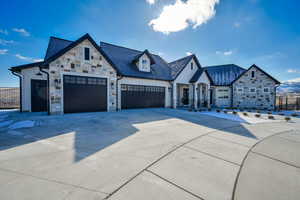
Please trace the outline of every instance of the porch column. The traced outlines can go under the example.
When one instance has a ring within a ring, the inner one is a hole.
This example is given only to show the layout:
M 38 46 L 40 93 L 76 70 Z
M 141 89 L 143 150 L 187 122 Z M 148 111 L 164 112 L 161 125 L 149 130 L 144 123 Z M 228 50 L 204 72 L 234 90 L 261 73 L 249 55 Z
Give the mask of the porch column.
M 193 108 L 193 107 L 194 103 L 193 105 L 194 99 L 194 85 L 193 84 L 189 84 L 189 107 Z
M 172 95 L 174 96 L 170 97 L 173 99 L 173 105 L 172 106 L 175 110 L 177 107 L 177 85 L 178 84 L 174 83 L 172 85 L 172 91 L 173 89 Z
M 210 102 L 210 98 L 211 94 L 210 85 L 207 85 L 207 107 L 210 108 L 211 108 Z
M 202 84 L 199 84 L 199 88 L 200 86 L 199 91 L 199 101 L 200 105 L 198 106 L 202 107 L 203 94 L 202 96 L 203 93 L 202 92 L 203 89 Z
M 194 83 L 194 108 L 197 109 L 198 109 L 198 91 L 197 87 L 200 86 L 196 83 Z

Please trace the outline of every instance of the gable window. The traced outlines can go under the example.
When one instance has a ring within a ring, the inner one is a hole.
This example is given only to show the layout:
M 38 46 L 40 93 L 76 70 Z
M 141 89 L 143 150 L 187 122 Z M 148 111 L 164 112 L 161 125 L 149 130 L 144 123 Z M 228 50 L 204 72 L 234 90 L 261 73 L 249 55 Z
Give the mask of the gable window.
M 191 70 L 193 70 L 193 63 L 191 63 Z
M 256 92 L 256 88 L 250 88 L 250 92 L 253 93 L 255 93 Z
M 148 63 L 146 59 L 142 59 L 142 67 L 143 69 L 147 69 L 147 65 Z
M 84 50 L 84 60 L 90 60 L 90 48 L 85 47 Z
M 254 78 L 255 76 L 255 71 L 252 71 L 251 73 L 251 77 Z

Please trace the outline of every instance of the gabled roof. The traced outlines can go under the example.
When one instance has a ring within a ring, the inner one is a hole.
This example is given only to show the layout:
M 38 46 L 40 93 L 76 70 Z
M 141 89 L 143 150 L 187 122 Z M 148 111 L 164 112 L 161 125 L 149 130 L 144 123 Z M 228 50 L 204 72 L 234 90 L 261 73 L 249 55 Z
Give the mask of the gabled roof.
M 190 60 L 194 59 L 200 69 L 201 67 L 201 66 L 197 58 L 194 54 L 187 56 L 169 63 L 169 65 L 171 69 L 171 75 L 173 79 L 173 80 L 177 78 L 178 75 L 182 72 L 185 67 L 190 61 Z
M 65 48 L 70 45 L 70 44 L 74 42 L 72 41 L 71 41 L 55 37 L 51 36 L 50 38 L 46 52 L 46 54 L 44 60 L 46 60 L 51 57 L 53 56 L 61 50 Z
M 277 84 L 281 84 L 279 81 L 266 72 L 256 65 L 254 63 L 252 66 L 247 69 L 249 70 L 246 70 L 241 74 L 234 80 L 231 82 L 233 83 L 239 79 L 241 77 L 252 68 L 254 67 L 256 68 L 265 74 Z
M 193 76 L 190 81 L 190 83 L 194 83 L 198 81 L 198 80 L 201 76 L 204 72 L 207 76 L 210 82 L 211 83 L 212 83 L 212 79 L 211 78 L 208 74 L 206 70 L 203 68 L 201 68 L 197 70 Z
M 247 70 L 243 68 L 234 64 L 228 64 L 226 65 L 221 65 L 204 67 L 204 68 L 207 72 L 212 82 L 212 85 L 219 86 L 227 86 L 231 85 L 231 83 L 245 71 Z
M 151 66 L 153 64 L 155 64 L 155 62 L 148 50 L 147 49 L 141 53 L 134 58 L 133 61 L 135 63 L 139 61 L 140 57 L 141 57 L 145 54 L 149 57 Z
M 103 51 L 108 57 L 119 71 L 120 75 L 125 76 L 132 77 L 149 79 L 164 80 L 172 80 L 172 79 L 169 66 L 160 56 L 153 54 L 149 53 L 149 54 L 152 58 L 154 62 L 150 67 L 151 68 L 150 72 L 144 72 L 140 71 L 137 67 L 132 61 L 144 52 L 136 50 L 103 42 L 101 42 L 100 47 Z

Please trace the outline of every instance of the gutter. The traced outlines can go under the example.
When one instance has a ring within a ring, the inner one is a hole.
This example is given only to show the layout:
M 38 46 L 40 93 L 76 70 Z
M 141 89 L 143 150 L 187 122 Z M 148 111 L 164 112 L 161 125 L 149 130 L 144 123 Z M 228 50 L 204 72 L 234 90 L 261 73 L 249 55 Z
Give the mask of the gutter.
M 47 114 L 50 115 L 50 100 L 49 98 L 50 94 L 49 96 L 50 91 L 49 84 L 49 72 L 43 70 L 41 66 L 39 66 L 40 73 L 41 72 L 45 74 L 46 74 L 47 78 Z
M 23 112 L 22 105 L 22 80 L 23 76 L 21 74 L 17 73 L 11 69 L 9 69 L 12 73 L 14 75 L 18 77 L 19 77 L 19 81 L 20 93 L 19 102 L 20 100 L 20 112 Z
M 119 111 L 119 107 L 118 109 L 119 103 L 119 95 L 118 84 L 119 86 L 118 81 L 120 80 L 124 77 L 122 76 L 118 77 L 117 76 L 116 85 L 116 92 L 117 90 L 116 95 L 116 110 Z M 120 109 L 121 111 L 121 108 Z

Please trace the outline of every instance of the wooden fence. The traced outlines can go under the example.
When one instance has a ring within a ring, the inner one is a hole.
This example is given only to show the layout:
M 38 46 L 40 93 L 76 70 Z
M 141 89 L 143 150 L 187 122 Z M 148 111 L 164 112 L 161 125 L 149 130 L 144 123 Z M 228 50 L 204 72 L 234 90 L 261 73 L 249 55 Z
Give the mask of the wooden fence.
M 277 96 L 276 99 L 276 108 L 280 110 L 300 110 L 300 96 Z
M 0 109 L 8 109 L 19 108 L 20 106 L 20 89 L 16 87 L 0 87 Z

